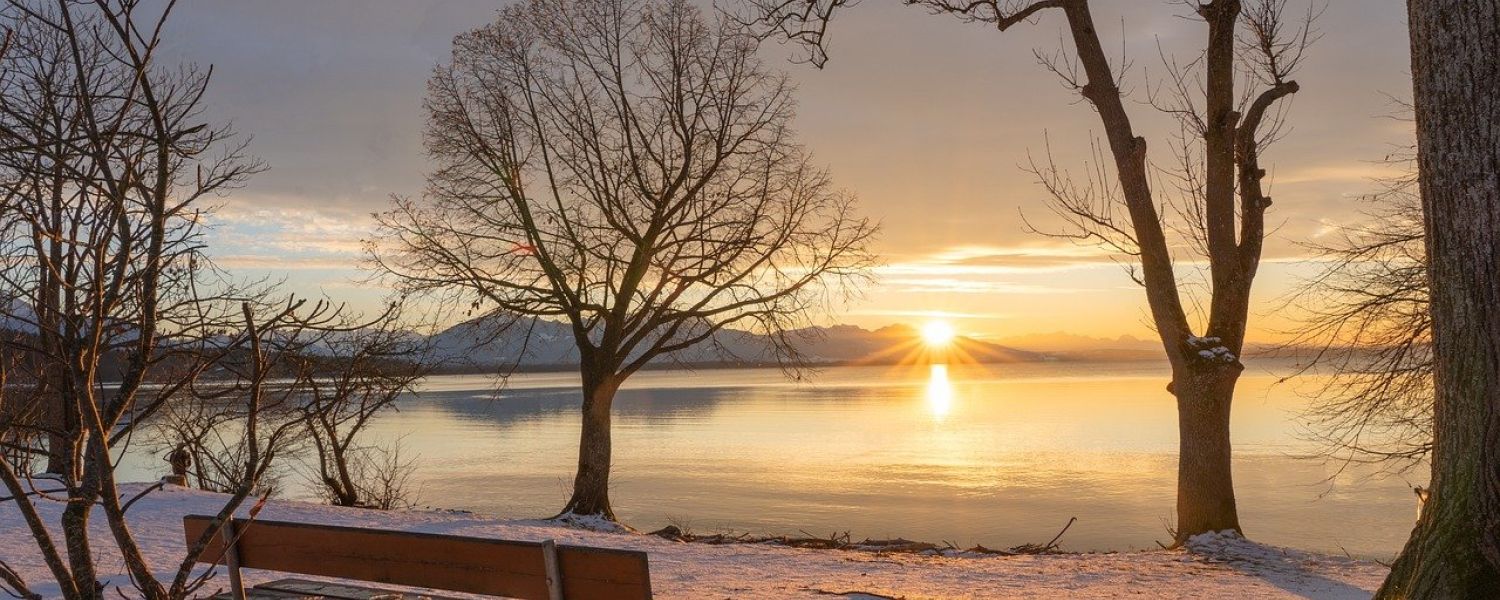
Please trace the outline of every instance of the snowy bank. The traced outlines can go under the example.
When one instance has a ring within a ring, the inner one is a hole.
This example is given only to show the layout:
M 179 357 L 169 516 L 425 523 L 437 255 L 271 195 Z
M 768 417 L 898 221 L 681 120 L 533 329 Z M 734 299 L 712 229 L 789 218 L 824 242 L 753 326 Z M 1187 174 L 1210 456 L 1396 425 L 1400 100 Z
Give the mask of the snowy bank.
M 659 598 L 836 598 L 845 593 L 850 598 L 1118 598 L 1287 598 L 1340 599 L 1368 598 L 1388 571 L 1379 564 L 1258 545 L 1230 536 L 1210 535 L 1195 537 L 1186 550 L 1022 556 L 933 556 L 805 549 L 745 544 L 712 545 L 678 542 L 647 535 L 591 531 L 540 521 L 503 520 L 467 514 L 417 511 L 383 512 L 272 500 L 259 515 L 264 519 L 520 540 L 556 539 L 560 543 L 641 550 L 649 554 L 654 589 Z M 214 513 L 224 500 L 219 494 L 169 487 L 149 494 L 130 510 L 131 525 L 156 570 L 166 573 L 183 553 L 182 515 Z M 13 502 L 0 503 L 0 558 L 15 568 L 42 594 L 57 593 Z M 94 519 L 101 577 L 129 591 L 129 578 L 115 553 L 101 550 L 110 544 L 103 517 Z M 275 573 L 249 570 L 246 582 L 253 583 L 285 577 Z M 61 513 L 61 503 L 41 500 L 40 505 L 54 522 Z M 221 574 L 210 585 L 210 589 L 228 586 Z M 127 497 L 145 486 L 131 485 L 124 490 Z

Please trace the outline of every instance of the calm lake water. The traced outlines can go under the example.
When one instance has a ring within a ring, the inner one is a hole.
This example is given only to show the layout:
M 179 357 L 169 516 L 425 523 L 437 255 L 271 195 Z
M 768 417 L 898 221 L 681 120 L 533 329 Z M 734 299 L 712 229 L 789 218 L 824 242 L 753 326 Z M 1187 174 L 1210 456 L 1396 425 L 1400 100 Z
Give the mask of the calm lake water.
M 829 368 L 809 382 L 790 382 L 773 370 L 658 371 L 635 375 L 615 400 L 613 499 L 619 517 L 645 531 L 673 522 L 704 534 L 721 530 L 820 535 L 848 531 L 855 539 L 893 537 L 996 547 L 1048 541 L 1071 516 L 1079 518 L 1061 542 L 1069 550 L 1118 550 L 1155 547 L 1173 518 L 1177 437 L 1174 401 L 1165 391 L 1165 366 L 1155 363 L 1049 363 L 1010 365 Z M 575 375 L 528 374 L 511 377 L 501 388 L 491 377 L 432 377 L 421 392 L 372 425 L 371 439 L 403 439 L 403 452 L 418 457 L 420 504 L 514 517 L 548 517 L 563 505 L 576 462 L 579 394 Z M 1298 415 L 1307 401 L 1292 384 L 1279 384 L 1263 363 L 1245 372 L 1234 408 L 1235 475 L 1242 522 L 1249 536 L 1273 544 L 1387 559 L 1405 542 L 1414 518 L 1414 497 L 1405 479 L 1300 457 L 1317 448 L 1301 439 Z M 1425 482 L 1425 471 L 1406 475 L 1407 480 Z

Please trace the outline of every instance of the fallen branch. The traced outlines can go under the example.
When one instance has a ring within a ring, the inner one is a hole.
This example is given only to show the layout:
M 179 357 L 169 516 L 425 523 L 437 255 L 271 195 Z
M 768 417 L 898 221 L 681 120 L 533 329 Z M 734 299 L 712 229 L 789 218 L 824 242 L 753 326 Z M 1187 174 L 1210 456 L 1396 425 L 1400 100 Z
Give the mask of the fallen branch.
M 805 537 L 773 536 L 753 536 L 748 533 L 717 533 L 710 535 L 698 535 L 671 524 L 648 534 L 679 542 L 716 545 L 729 544 L 766 544 L 808 549 L 842 550 L 881 553 L 936 555 L 976 554 L 1010 556 L 1062 553 L 1058 550 L 1058 542 L 1078 518 L 1072 517 L 1058 533 L 1046 544 L 1023 544 L 1006 550 L 989 548 L 979 545 L 963 550 L 951 542 L 945 542 L 941 545 L 899 538 L 891 539 L 868 539 L 858 542 L 852 542 L 848 532 L 834 533 L 826 537 L 819 537 L 801 530 Z
M 818 595 L 845 596 L 859 596 L 879 599 L 884 600 L 904 600 L 904 596 L 899 597 L 886 595 L 873 592 L 854 590 L 846 591 L 834 591 L 815 588 L 804 588 Z
M 1052 538 L 1047 544 L 1040 546 L 1032 544 L 1026 544 L 1012 548 L 1011 552 L 1018 554 L 1045 554 L 1055 552 L 1057 548 L 1057 542 L 1078 518 L 1072 517 L 1057 535 Z

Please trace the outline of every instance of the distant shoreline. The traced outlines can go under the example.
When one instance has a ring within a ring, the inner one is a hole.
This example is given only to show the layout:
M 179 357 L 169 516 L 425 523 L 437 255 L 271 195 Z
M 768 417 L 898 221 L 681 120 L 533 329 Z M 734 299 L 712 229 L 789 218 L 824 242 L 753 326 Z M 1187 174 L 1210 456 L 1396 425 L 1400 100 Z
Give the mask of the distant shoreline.
M 1107 348 L 1096 350 L 1045 351 L 1018 349 L 1041 357 L 1034 360 L 972 360 L 965 363 L 981 365 L 1082 363 L 1113 363 L 1124 364 L 1161 361 L 1166 359 L 1165 353 L 1152 350 Z M 518 374 L 572 372 L 578 368 L 575 362 L 518 365 L 491 364 L 467 367 L 450 366 L 432 369 L 431 375 L 490 375 L 499 372 Z M 774 361 L 739 361 L 673 362 L 665 361 L 646 365 L 641 371 L 773 369 L 784 366 Z M 1259 347 L 1245 351 L 1244 357 L 1257 359 L 1276 358 L 1289 360 L 1303 358 L 1318 351 L 1313 349 Z M 903 364 L 902 360 L 840 360 L 809 362 L 800 366 L 813 369 L 840 367 L 891 366 Z
M 472 368 L 440 368 L 432 370 L 432 375 L 486 375 L 498 371 L 507 371 L 516 374 L 555 374 L 559 372 L 577 371 L 577 363 L 546 363 L 546 365 L 523 365 L 514 367 L 498 365 L 476 366 Z M 674 363 L 664 362 L 643 366 L 639 371 L 677 371 L 699 369 L 703 371 L 719 371 L 723 369 L 777 369 L 784 365 L 773 362 L 736 362 Z M 978 360 L 971 365 L 1046 365 L 1050 363 L 1140 363 L 1163 359 L 1163 357 L 1144 356 L 1134 359 L 1101 360 L 1070 356 L 1049 354 L 1044 360 Z M 887 366 L 902 365 L 896 360 L 883 360 L 879 362 L 866 362 L 862 360 L 829 360 L 829 362 L 813 362 L 801 367 L 811 369 L 841 368 L 839 366 Z

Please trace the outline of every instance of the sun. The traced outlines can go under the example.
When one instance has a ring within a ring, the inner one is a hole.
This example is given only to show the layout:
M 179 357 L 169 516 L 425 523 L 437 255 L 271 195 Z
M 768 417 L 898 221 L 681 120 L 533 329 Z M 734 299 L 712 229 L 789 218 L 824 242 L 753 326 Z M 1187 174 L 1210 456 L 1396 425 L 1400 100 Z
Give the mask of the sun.
M 921 336 L 925 344 L 930 347 L 945 347 L 951 344 L 956 334 L 952 325 L 944 321 L 931 321 L 924 325 L 921 330 Z

